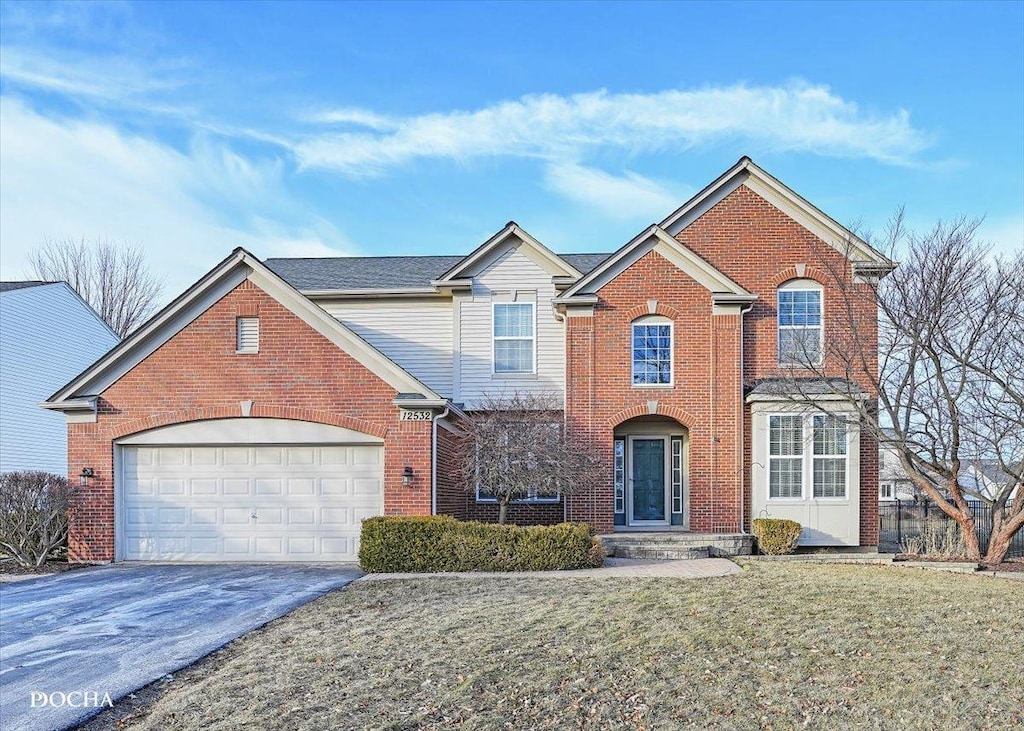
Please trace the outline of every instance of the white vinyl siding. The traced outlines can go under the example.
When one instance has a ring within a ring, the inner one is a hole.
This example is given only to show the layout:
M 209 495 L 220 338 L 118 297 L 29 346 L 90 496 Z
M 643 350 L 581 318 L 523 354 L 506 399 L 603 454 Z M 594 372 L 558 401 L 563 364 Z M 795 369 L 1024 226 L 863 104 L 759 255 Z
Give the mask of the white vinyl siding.
M 510 392 L 556 394 L 560 397 L 564 391 L 564 332 L 562 323 L 554 317 L 551 301 L 556 294 L 551 275 L 526 255 L 511 247 L 498 254 L 474 276 L 471 294 L 457 296 L 455 300 L 457 325 L 460 341 L 456 361 L 458 387 L 453 397 L 471 409 L 485 393 L 497 394 Z M 535 370 L 531 373 L 495 373 L 493 366 L 493 306 L 497 303 L 533 304 L 535 308 Z
M 236 320 L 236 351 L 239 353 L 257 353 L 259 350 L 259 340 L 260 330 L 258 317 L 238 317 Z
M 412 375 L 443 396 L 452 397 L 453 330 L 452 301 L 447 299 L 418 298 L 387 301 L 381 300 L 351 301 L 328 301 L 320 303 L 324 309 Z
M 531 303 L 493 303 L 493 368 L 495 373 L 534 373 L 535 334 L 535 305 Z
M 117 337 L 83 301 L 63 282 L 7 291 L 0 294 L 0 439 L 0 472 L 19 470 L 39 470 L 66 475 L 69 470 L 67 462 L 67 428 L 63 414 L 41 409 L 38 405 L 118 343 Z M 84 464 L 70 465 L 70 470 L 77 475 Z

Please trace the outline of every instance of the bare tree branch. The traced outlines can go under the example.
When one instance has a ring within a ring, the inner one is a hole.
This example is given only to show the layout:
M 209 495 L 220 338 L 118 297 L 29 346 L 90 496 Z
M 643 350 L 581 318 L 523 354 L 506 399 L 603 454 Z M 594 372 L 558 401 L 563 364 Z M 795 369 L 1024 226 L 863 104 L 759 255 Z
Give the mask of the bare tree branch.
M 1013 536 L 1024 524 L 1024 495 L 1020 495 L 1024 468 L 1024 279 L 1024 251 L 997 257 L 975 238 L 980 221 L 961 218 L 940 222 L 923 235 L 906 231 L 901 210 L 893 218 L 882 241 L 871 242 L 894 259 L 902 257 L 902 264 L 888 276 L 856 278 L 846 264 L 824 255 L 819 259 L 832 278 L 831 292 L 838 292 L 842 319 L 826 339 L 824 358 L 788 375 L 789 388 L 803 404 L 813 403 L 806 376 L 835 385 L 835 391 L 857 405 L 860 427 L 874 434 L 879 442 L 894 450 L 911 481 L 961 527 L 970 558 L 982 560 L 978 530 L 967 497 L 992 507 L 993 523 L 985 563 L 998 563 L 1004 557 Z M 878 311 L 876 342 L 870 323 L 857 313 Z M 859 384 L 871 383 L 872 394 L 862 393 Z
M 456 462 L 455 480 L 467 492 L 480 492 L 494 498 L 499 505 L 499 523 L 505 523 L 509 505 L 518 500 L 566 495 L 591 485 L 602 477 L 602 463 L 593 445 L 572 442 L 564 426 L 564 417 L 557 394 L 516 393 L 484 396 L 478 411 L 469 412 L 460 426 L 465 433 Z
M 70 237 L 62 239 L 47 239 L 30 257 L 30 266 L 35 278 L 50 281 L 66 281 L 100 316 L 120 337 L 124 337 L 142 323 L 152 311 L 163 288 L 163 278 L 152 273 L 146 263 L 142 248 L 137 244 L 120 244 L 104 239 L 89 243 L 83 238 L 77 241 Z

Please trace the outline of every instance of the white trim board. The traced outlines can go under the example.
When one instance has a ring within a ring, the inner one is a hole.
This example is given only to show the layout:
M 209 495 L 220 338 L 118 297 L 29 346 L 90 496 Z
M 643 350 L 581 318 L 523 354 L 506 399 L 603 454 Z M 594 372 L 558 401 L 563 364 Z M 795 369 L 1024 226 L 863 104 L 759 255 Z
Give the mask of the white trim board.
M 882 269 L 891 270 L 895 264 L 847 228 L 843 226 L 745 156 L 723 174 L 662 221 L 660 225 L 673 237 L 686 228 L 740 186 L 744 185 L 854 262 L 866 262 L 877 265 Z
M 577 280 L 582 274 L 514 222 L 510 221 L 504 228 L 495 234 L 440 277 L 432 283 L 437 286 L 470 276 L 485 268 L 494 256 L 502 251 L 502 246 L 511 246 L 519 250 L 553 276 L 570 277 Z M 518 243 L 508 241 L 514 238 Z
M 565 292 L 556 302 L 568 302 L 578 295 L 593 294 L 652 250 L 658 253 L 714 295 L 727 295 L 730 301 L 753 301 L 756 297 L 694 252 L 674 239 L 660 225 L 654 224 L 643 231 Z

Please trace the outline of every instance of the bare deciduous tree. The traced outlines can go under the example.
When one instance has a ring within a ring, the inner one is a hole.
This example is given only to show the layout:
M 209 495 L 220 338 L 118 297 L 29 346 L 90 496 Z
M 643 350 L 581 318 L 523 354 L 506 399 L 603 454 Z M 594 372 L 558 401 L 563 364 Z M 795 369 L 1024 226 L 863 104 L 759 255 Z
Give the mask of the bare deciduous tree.
M 560 401 L 553 395 L 517 392 L 512 394 L 486 395 L 476 411 L 471 411 L 460 425 L 465 433 L 457 460 L 455 479 L 467 492 L 479 491 L 497 500 L 499 509 L 498 522 L 504 524 L 507 520 L 509 504 L 517 500 L 570 494 L 602 478 L 602 463 L 593 445 L 575 443 L 565 431 Z
M 789 386 L 806 405 L 815 403 L 807 384 L 823 382 L 858 406 L 861 427 L 894 450 L 911 481 L 962 529 L 967 557 L 993 564 L 1003 561 L 1013 535 L 1024 526 L 1024 314 L 1024 250 L 999 257 L 975 238 L 980 220 L 957 219 L 939 223 L 924 235 L 906 231 L 902 210 L 893 217 L 881 241 L 870 242 L 894 260 L 903 259 L 891 274 L 858 282 L 832 257 L 819 257 L 828 274 L 839 326 L 826 337 L 822 366 L 809 357 L 803 369 L 793 369 Z M 968 499 L 990 506 L 993 518 L 987 551 L 982 557 L 979 528 Z M 861 313 L 878 311 L 877 356 L 872 330 Z M 867 398 L 854 383 L 871 382 L 878 399 Z M 984 464 L 991 478 L 979 481 L 972 475 Z M 810 371 L 817 379 L 797 377 Z
M 11 472 L 0 475 L 0 549 L 9 555 L 19 564 L 28 568 L 39 568 L 55 550 L 66 542 L 68 534 L 68 513 L 74 491 L 65 477 L 43 472 Z
M 163 287 L 163 279 L 153 274 L 146 263 L 141 246 L 125 243 L 119 244 L 103 239 L 89 243 L 84 239 L 77 240 L 67 237 L 63 239 L 47 239 L 30 257 L 30 266 L 35 277 L 49 281 L 66 281 L 84 300 L 90 304 L 117 335 L 123 338 L 145 320 L 154 307 Z

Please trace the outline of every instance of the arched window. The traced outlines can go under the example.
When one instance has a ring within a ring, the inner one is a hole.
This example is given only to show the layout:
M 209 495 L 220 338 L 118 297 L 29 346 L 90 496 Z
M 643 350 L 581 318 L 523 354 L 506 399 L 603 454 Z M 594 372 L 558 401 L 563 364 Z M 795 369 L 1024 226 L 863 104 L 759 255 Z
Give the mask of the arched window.
M 779 365 L 803 367 L 821 365 L 824 346 L 823 335 L 823 286 L 816 281 L 805 279 L 794 279 L 783 284 L 777 289 L 778 359 Z
M 649 315 L 634 320 L 632 324 L 632 385 L 637 386 L 671 386 L 673 381 L 673 326 L 671 320 L 663 316 Z

